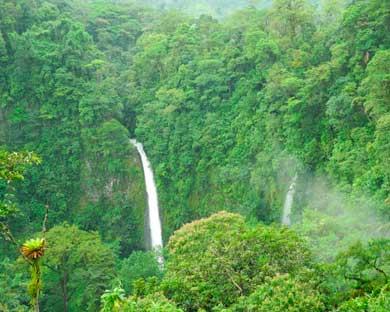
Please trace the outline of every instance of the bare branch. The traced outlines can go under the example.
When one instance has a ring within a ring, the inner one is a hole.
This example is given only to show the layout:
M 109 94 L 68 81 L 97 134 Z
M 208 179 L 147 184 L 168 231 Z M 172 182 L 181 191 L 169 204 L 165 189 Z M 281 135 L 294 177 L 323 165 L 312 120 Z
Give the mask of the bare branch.
M 49 212 L 49 207 L 46 203 L 45 208 L 45 214 L 42 226 L 42 234 L 44 237 L 47 231 L 48 214 Z

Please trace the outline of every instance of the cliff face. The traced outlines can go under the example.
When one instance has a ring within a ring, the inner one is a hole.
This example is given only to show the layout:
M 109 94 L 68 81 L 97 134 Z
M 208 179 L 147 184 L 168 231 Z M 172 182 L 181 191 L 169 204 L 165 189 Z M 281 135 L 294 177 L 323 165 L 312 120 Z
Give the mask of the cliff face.
M 126 128 L 114 119 L 103 124 L 96 132 L 96 145 L 85 147 L 85 151 L 81 178 L 82 188 L 82 194 L 79 205 L 79 214 L 84 219 L 83 226 L 88 229 L 99 230 L 107 242 L 117 245 L 122 255 L 128 255 L 132 250 L 146 248 L 145 221 L 146 200 L 142 165 L 137 152 L 129 142 L 129 134 Z M 100 220 L 92 225 L 89 220 Z

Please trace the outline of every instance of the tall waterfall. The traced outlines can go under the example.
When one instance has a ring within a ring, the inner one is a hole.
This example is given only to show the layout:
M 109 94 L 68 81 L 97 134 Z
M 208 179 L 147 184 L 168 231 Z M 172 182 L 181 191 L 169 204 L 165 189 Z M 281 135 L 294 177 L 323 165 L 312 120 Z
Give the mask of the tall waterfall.
M 148 204 L 148 213 L 150 233 L 150 238 L 151 248 L 157 252 L 161 251 L 162 245 L 163 247 L 162 236 L 161 221 L 160 219 L 158 201 L 157 190 L 152 169 L 151 165 L 147 157 L 142 144 L 133 139 L 129 141 L 136 147 L 141 159 L 144 175 L 147 194 Z M 161 255 L 157 259 L 160 264 L 164 263 Z
M 281 221 L 283 225 L 290 226 L 291 224 L 291 215 L 293 202 L 296 189 L 297 174 L 296 174 L 293 179 L 287 192 L 283 208 L 283 212 L 282 219 Z

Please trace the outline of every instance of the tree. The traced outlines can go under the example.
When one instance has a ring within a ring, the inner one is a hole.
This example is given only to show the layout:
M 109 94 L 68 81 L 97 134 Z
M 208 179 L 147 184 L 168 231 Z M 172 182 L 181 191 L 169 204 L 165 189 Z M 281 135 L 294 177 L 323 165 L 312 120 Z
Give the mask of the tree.
M 96 311 L 99 305 L 99 300 L 100 296 L 110 283 L 114 275 L 114 256 L 111 250 L 102 243 L 99 236 L 96 232 L 89 232 L 83 231 L 72 225 L 65 224 L 55 226 L 47 232 L 46 237 L 48 249 L 46 255 L 44 278 L 46 282 L 46 286 L 44 290 L 44 307 L 52 307 L 49 309 L 63 309 L 64 312 L 77 310 L 90 311 Z
M 129 298 L 125 298 L 123 289 L 117 287 L 110 291 L 106 291 L 101 299 L 102 303 L 102 307 L 101 312 L 151 312 L 149 311 L 158 312 L 182 312 L 184 311 L 176 307 L 174 303 L 171 302 L 160 293 L 156 293 L 148 295 L 144 297 L 130 296 Z
M 28 263 L 22 259 L 15 261 L 5 257 L 0 264 L 0 311 L 9 312 L 15 311 L 16 312 L 24 312 L 31 311 L 31 298 L 26 291 L 28 280 Z
M 40 163 L 40 159 L 33 153 L 19 153 L 15 152 L 11 153 L 0 149 L 0 182 L 4 179 L 6 183 L 5 194 L 2 194 L 4 199 L 0 200 L 0 232 L 5 239 L 18 247 L 19 244 L 13 235 L 11 230 L 7 222 L 10 217 L 16 213 L 17 209 L 15 203 L 9 198 L 13 196 L 7 192 L 10 188 L 9 186 L 11 182 L 24 179 L 24 173 L 28 165 Z M 29 239 L 20 247 L 20 252 L 26 262 L 30 265 L 31 271 L 31 279 L 28 288 L 29 295 L 31 296 L 31 304 L 35 312 L 39 312 L 39 300 L 42 287 L 41 276 L 41 258 L 44 254 L 45 246 L 45 239 Z M 44 228 L 46 225 L 46 218 L 44 221 Z
M 380 293 L 376 296 L 369 298 L 368 303 L 369 312 L 385 312 L 389 310 L 390 308 L 390 286 L 388 283 L 387 285 L 383 287 L 380 291 Z
M 351 281 L 351 289 L 352 297 L 361 294 L 369 294 L 376 290 L 380 289 L 390 282 L 390 239 L 374 239 L 365 244 L 358 242 L 350 246 L 346 251 L 341 253 L 338 257 L 338 264 L 343 276 L 348 280 Z
M 158 312 L 183 312 L 183 310 L 177 308 L 175 304 L 171 302 L 160 293 L 152 294 L 142 298 L 140 297 L 134 297 L 124 298 L 121 289 L 116 288 L 113 291 L 107 292 L 102 296 L 102 301 L 103 307 L 101 312 L 114 312 L 118 311 L 125 312 L 151 312 L 149 311 Z
M 309 2 L 304 0 L 275 0 L 273 2 L 272 9 L 270 13 L 270 31 L 274 32 L 289 44 L 294 44 L 294 40 L 297 41 L 300 39 L 305 41 L 309 38 L 308 34 L 314 30 L 313 8 Z
M 383 114 L 390 113 L 390 73 L 390 49 L 378 51 L 378 52 L 369 63 L 367 69 L 367 77 L 363 80 L 362 87 L 362 92 L 366 93 L 365 108 L 368 114 L 372 116 L 376 119 L 380 118 Z
M 32 152 L 9 152 L 5 150 L 0 150 L 0 184 L 6 183 L 4 185 L 4 192 L 0 192 L 0 226 L 1 234 L 5 235 L 7 239 L 11 239 L 8 234 L 7 226 L 5 222 L 7 218 L 12 214 L 16 212 L 16 208 L 15 204 L 12 200 L 12 192 L 14 191 L 11 187 L 11 182 L 25 179 L 24 178 L 24 173 L 28 166 L 34 164 L 40 164 L 40 158 Z
M 183 312 L 183 310 L 179 308 L 173 303 L 166 298 L 162 294 L 156 293 L 155 294 L 149 295 L 143 298 L 131 297 L 128 300 L 124 305 L 123 310 L 125 312 L 147 312 L 151 311 L 156 312 Z
M 162 272 L 157 261 L 156 254 L 153 252 L 133 251 L 128 258 L 122 260 L 120 265 L 119 274 L 118 274 L 124 288 L 127 293 L 132 293 L 133 288 L 133 284 L 136 280 L 141 279 L 146 279 L 151 277 L 155 277 L 162 278 Z
M 259 225 L 253 228 L 245 224 L 244 220 L 240 215 L 224 212 L 220 212 L 208 218 L 193 222 L 184 226 L 173 235 L 168 244 L 168 250 L 170 255 L 166 264 L 166 273 L 163 279 L 162 287 L 167 297 L 172 299 L 181 307 L 187 311 L 196 311 L 200 309 L 209 310 L 217 306 L 228 306 L 235 303 L 239 297 L 248 295 L 265 282 L 267 278 L 283 273 L 289 273 L 293 276 L 310 268 L 311 264 L 309 252 L 299 237 L 293 232 L 284 228 L 268 227 Z
M 226 312 L 265 312 L 269 311 L 276 312 L 316 312 L 325 311 L 325 307 L 321 301 L 320 293 L 313 288 L 308 284 L 303 283 L 293 279 L 288 275 L 280 275 L 273 278 L 268 278 L 264 284 L 260 286 L 252 293 L 247 297 L 241 298 L 238 304 L 226 310 Z
M 354 298 L 341 304 L 337 311 L 340 312 L 358 312 L 362 311 L 373 312 L 387 312 L 390 308 L 390 296 L 389 285 L 384 286 L 378 294 L 375 292 L 367 296 Z

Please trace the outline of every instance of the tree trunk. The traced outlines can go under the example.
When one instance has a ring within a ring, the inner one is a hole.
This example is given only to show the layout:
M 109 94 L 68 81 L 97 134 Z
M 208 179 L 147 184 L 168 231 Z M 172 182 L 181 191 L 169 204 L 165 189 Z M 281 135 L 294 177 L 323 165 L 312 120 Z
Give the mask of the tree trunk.
M 39 300 L 41 284 L 41 274 L 40 265 L 38 261 L 36 261 L 32 263 L 32 284 L 33 290 L 31 294 L 32 298 L 32 303 L 34 310 L 34 312 L 39 312 L 40 310 L 39 304 Z
M 63 304 L 64 312 L 68 312 L 68 295 L 67 288 L 68 276 L 67 272 L 64 272 L 63 275 L 63 277 L 61 281 L 61 285 L 63 298 Z

